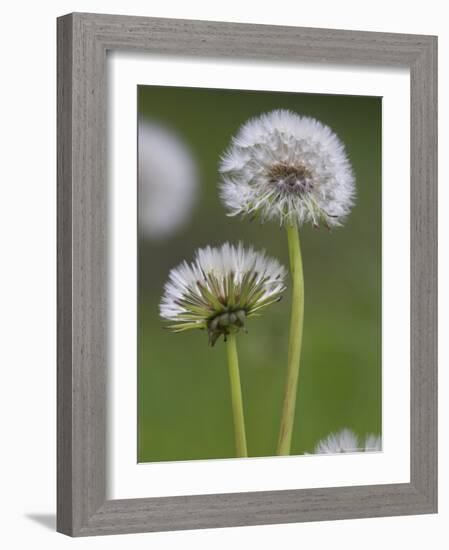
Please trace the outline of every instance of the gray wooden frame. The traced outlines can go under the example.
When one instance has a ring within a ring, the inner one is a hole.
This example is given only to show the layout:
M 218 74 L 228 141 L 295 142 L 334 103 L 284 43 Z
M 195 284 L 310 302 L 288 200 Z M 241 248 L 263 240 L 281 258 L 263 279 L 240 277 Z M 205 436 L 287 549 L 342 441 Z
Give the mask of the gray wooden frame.
M 217 527 L 431 513 L 437 511 L 437 38 L 429 36 L 238 24 L 75 13 L 58 18 L 58 447 L 57 530 L 75 536 Z M 411 74 L 411 477 L 410 483 L 332 488 L 117 500 L 106 500 L 106 456 L 107 298 L 107 241 L 106 114 L 106 53 L 109 49 L 181 55 L 398 66 L 409 67 Z

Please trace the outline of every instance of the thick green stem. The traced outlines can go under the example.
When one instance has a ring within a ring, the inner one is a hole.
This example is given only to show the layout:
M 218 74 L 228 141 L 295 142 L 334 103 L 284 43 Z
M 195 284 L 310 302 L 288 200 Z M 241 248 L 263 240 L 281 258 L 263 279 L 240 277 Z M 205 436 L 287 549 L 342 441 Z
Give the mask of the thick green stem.
M 304 284 L 303 271 L 298 228 L 294 225 L 287 225 L 287 233 L 293 289 L 291 311 L 288 356 L 287 376 L 285 388 L 280 430 L 277 452 L 278 455 L 290 455 L 295 412 L 298 381 L 303 328 L 304 298 Z
M 230 382 L 234 425 L 236 457 L 248 457 L 244 420 L 242 396 L 239 369 L 238 359 L 235 334 L 231 334 L 227 336 L 227 345 L 226 343 Z

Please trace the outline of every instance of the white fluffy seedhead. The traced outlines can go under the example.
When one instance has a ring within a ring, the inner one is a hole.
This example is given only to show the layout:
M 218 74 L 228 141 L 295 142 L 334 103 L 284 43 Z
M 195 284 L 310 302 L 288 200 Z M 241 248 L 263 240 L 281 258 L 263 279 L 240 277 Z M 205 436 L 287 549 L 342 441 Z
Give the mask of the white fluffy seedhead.
M 353 205 L 355 194 L 355 180 L 343 143 L 329 127 L 312 118 L 300 116 L 288 110 L 277 110 L 247 121 L 239 130 L 221 160 L 220 169 L 221 176 L 220 195 L 230 215 L 245 215 L 266 220 L 277 220 L 281 223 L 301 225 L 309 221 L 316 227 L 322 224 L 328 227 L 341 225 Z
M 316 446 L 314 450 L 314 454 L 333 454 L 357 452 L 376 452 L 382 449 L 381 437 L 370 434 L 366 436 L 364 440 L 360 440 L 354 432 L 346 428 L 339 432 L 333 433 L 326 438 L 320 441 Z
M 169 236 L 181 228 L 189 219 L 196 199 L 198 183 L 196 164 L 192 156 L 183 142 L 178 135 L 168 129 L 146 121 L 140 121 L 138 135 L 139 229 L 144 237 L 151 239 L 159 239 Z
M 221 335 L 225 336 L 244 327 L 247 318 L 254 316 L 262 309 L 279 300 L 284 289 L 285 269 L 277 260 L 269 257 L 263 252 L 256 252 L 253 248 L 245 249 L 240 242 L 237 247 L 225 242 L 220 248 L 207 247 L 197 250 L 194 261 L 189 264 L 185 261 L 170 272 L 169 279 L 164 288 L 164 293 L 160 307 L 160 315 L 173 323 L 167 327 L 177 332 L 193 329 L 208 329 L 209 339 L 212 346 Z

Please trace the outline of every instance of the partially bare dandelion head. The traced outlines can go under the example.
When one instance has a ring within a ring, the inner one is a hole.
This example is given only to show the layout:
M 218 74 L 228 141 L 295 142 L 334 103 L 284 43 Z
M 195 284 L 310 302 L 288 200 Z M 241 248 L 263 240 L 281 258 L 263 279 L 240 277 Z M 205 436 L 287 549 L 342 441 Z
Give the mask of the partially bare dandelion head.
M 245 249 L 241 243 L 236 246 L 226 243 L 218 248 L 208 247 L 197 250 L 194 261 L 189 264 L 185 261 L 171 271 L 165 287 L 160 309 L 161 316 L 171 322 L 167 327 L 176 332 L 180 332 L 193 329 L 204 329 L 208 331 L 210 344 L 214 345 L 217 339 L 222 335 L 226 338 L 229 334 L 234 333 L 245 327 L 247 319 L 257 315 L 261 310 L 280 299 L 284 288 L 285 269 L 276 259 L 268 257 L 264 252 L 256 252 L 253 248 Z

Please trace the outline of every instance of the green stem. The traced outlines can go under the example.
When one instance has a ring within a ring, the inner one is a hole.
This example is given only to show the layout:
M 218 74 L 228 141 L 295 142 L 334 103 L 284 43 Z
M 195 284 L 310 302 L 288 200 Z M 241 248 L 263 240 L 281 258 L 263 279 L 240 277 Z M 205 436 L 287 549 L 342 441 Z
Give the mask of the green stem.
M 227 350 L 228 366 L 230 381 L 234 427 L 235 439 L 236 457 L 248 457 L 244 420 L 242 396 L 239 369 L 236 341 L 235 333 L 227 336 L 227 342 L 226 346 Z
M 291 444 L 294 421 L 299 371 L 303 328 L 304 298 L 304 284 L 303 271 L 298 228 L 294 225 L 287 225 L 287 234 L 292 280 L 293 285 L 289 340 L 287 373 L 279 438 L 277 452 L 278 455 L 290 455 Z

